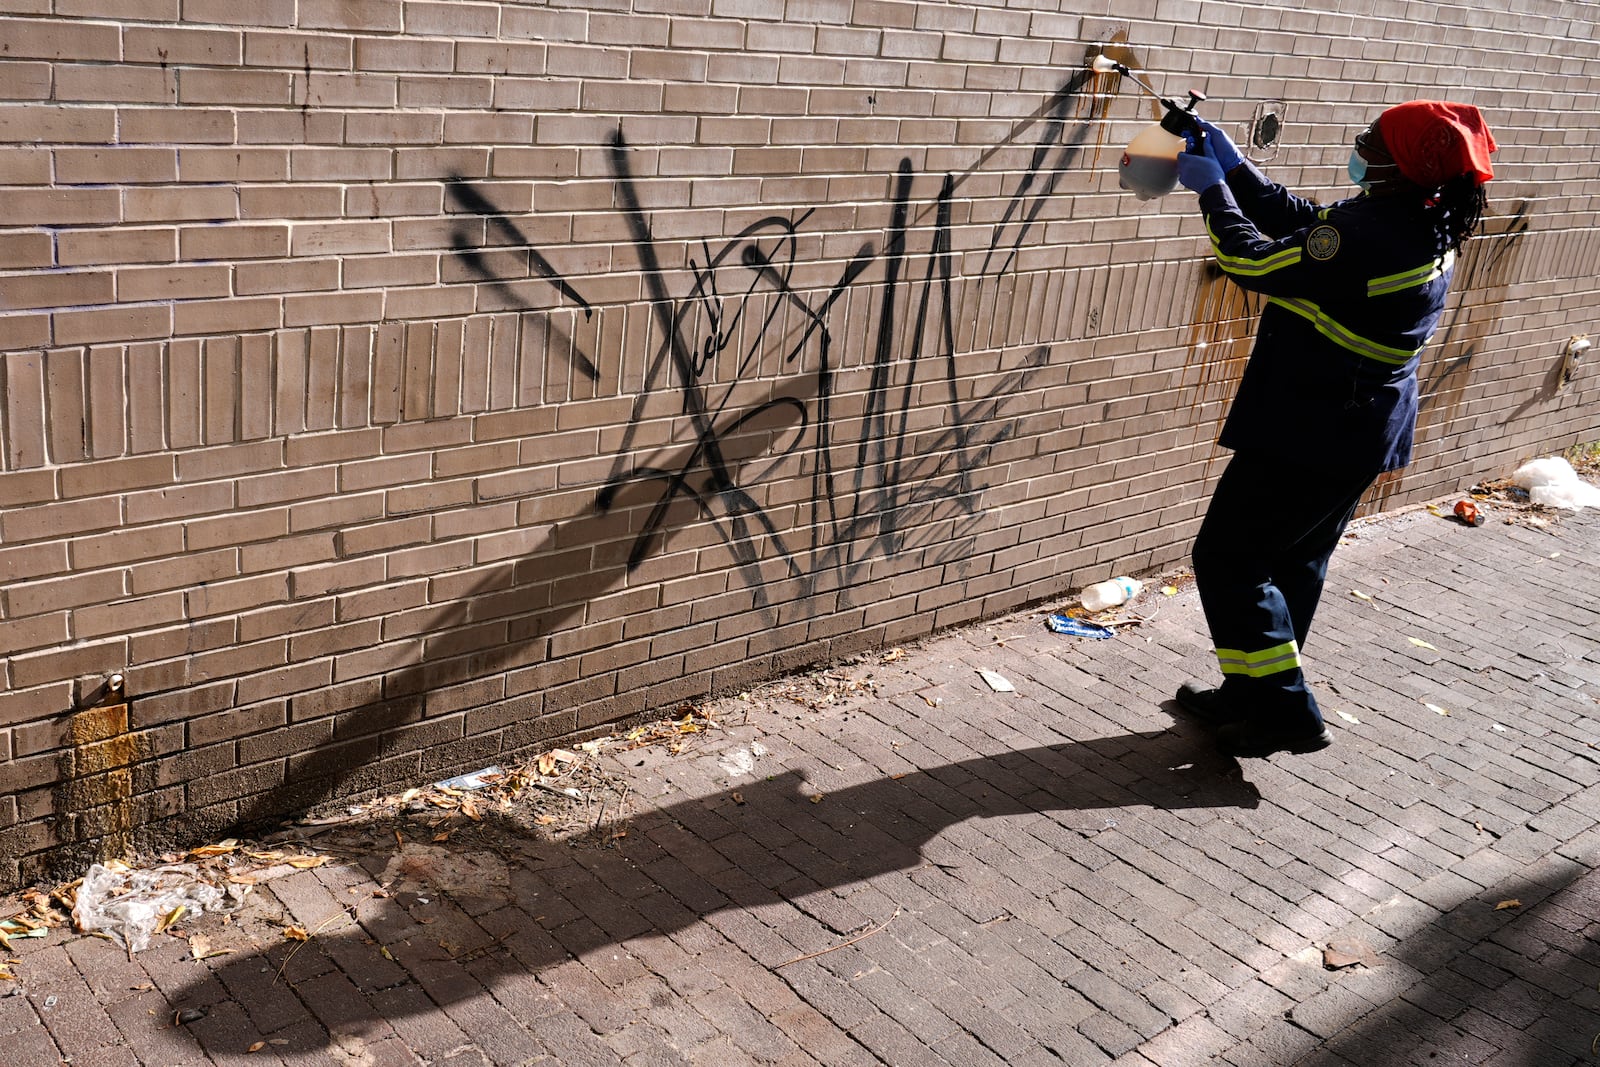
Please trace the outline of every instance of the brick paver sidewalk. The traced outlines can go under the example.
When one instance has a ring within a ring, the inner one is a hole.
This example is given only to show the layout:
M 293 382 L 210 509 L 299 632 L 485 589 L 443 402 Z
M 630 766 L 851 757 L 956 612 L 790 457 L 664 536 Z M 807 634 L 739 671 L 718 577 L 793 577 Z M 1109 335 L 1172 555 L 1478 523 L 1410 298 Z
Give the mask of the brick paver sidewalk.
M 604 756 L 631 787 L 631 813 L 607 846 L 536 843 L 509 826 L 488 844 L 374 842 L 368 855 L 271 879 L 228 921 L 205 917 L 130 958 L 110 942 L 62 931 L 12 944 L 18 982 L 0 984 L 1 1064 L 175 1067 L 188 1064 L 765 1064 L 1376 1065 L 1465 1063 L 1541 1067 L 1600 1062 L 1600 748 L 1600 515 L 1564 514 L 1542 529 L 1492 516 L 1478 529 L 1416 510 L 1362 525 L 1336 559 L 1308 656 L 1337 744 L 1321 754 L 1237 763 L 1219 757 L 1169 700 L 1180 681 L 1214 672 L 1194 593 L 1146 590 L 1134 608 L 1155 617 L 1104 642 L 1054 635 L 1035 611 L 940 636 L 893 658 L 840 669 L 876 685 L 814 710 L 773 695 L 731 704 L 725 728 L 679 756 L 651 748 Z M 1324 964 L 1330 943 L 1366 959 L 1334 970 Z M 1002 673 L 1017 691 L 991 692 L 977 669 Z

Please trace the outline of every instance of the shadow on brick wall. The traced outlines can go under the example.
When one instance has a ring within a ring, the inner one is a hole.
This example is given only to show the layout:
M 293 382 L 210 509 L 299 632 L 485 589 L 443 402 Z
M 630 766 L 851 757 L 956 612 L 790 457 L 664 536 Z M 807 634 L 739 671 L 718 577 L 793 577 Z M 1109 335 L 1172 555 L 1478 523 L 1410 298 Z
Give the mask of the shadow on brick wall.
M 656 707 L 706 694 L 715 663 L 695 669 L 684 655 L 710 643 L 718 619 L 737 612 L 764 612 L 768 629 L 777 624 L 777 608 L 833 582 L 813 580 L 799 571 L 750 495 L 733 483 L 740 467 L 767 462 L 797 438 L 784 414 L 803 409 L 769 403 L 770 418 L 742 418 L 740 431 L 720 437 L 717 464 L 707 464 L 704 446 L 689 442 L 662 454 L 659 474 L 638 474 L 604 495 L 591 514 L 551 523 L 538 548 L 474 578 L 427 618 L 414 640 L 420 660 L 352 685 L 330 687 L 292 698 L 292 717 L 308 725 L 264 737 L 259 767 L 242 769 L 226 788 L 251 790 L 231 808 L 217 806 L 216 828 L 249 828 L 319 805 L 478 766 L 559 737 L 566 741 Z M 686 576 L 659 556 L 687 533 L 686 554 L 725 543 L 732 564 L 725 593 L 679 595 L 679 602 L 658 606 L 658 583 Z M 593 619 L 590 605 L 629 588 L 632 582 L 646 595 L 637 611 L 659 609 L 667 621 L 640 638 L 623 627 L 633 610 L 624 602 Z M 639 667 L 631 689 L 619 691 L 618 671 Z M 776 665 L 756 655 L 752 676 L 766 676 Z M 739 536 L 719 540 L 706 529 L 725 525 Z M 256 792 L 275 768 L 283 768 L 282 779 Z M 814 377 L 790 384 L 789 391 L 815 385 Z M 317 716 L 333 725 L 310 733 Z M 763 572 L 772 578 L 766 590 L 757 579 Z M 662 650 L 662 640 L 683 645 Z
M 320 740 L 297 750 L 307 735 L 291 729 L 267 751 L 257 766 L 244 768 L 224 788 L 252 790 L 231 803 L 226 799 L 198 817 L 218 830 L 251 829 L 324 804 L 429 781 L 436 776 L 485 765 L 509 753 L 558 738 L 571 740 L 583 730 L 578 708 L 616 695 L 616 671 L 581 676 L 584 648 L 563 652 L 558 643 L 584 624 L 588 603 L 621 587 L 630 572 L 622 559 L 595 561 L 596 546 L 627 544 L 641 503 L 630 492 L 607 511 L 555 524 L 542 546 L 462 588 L 428 622 L 410 650 L 420 659 L 359 683 L 312 692 L 292 699 L 293 718 L 308 719 L 321 712 Z M 686 503 L 666 513 L 658 542 L 696 519 L 694 509 Z

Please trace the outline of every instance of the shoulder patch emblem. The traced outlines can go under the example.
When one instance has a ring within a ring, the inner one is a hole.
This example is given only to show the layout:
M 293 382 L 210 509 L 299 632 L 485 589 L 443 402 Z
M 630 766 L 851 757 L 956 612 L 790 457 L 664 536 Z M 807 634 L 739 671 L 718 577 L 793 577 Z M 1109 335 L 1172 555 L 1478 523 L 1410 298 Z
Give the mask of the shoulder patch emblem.
M 1314 260 L 1323 261 L 1331 259 L 1338 251 L 1340 244 L 1340 234 L 1334 226 L 1325 224 L 1316 227 L 1309 234 L 1306 240 L 1306 251 Z

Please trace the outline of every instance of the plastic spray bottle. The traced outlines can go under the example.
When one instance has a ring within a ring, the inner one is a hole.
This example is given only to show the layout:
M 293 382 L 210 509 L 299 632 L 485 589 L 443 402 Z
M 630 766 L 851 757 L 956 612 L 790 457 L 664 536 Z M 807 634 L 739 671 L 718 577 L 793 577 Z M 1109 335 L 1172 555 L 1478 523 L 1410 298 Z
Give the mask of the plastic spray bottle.
M 1128 77 L 1157 100 L 1166 110 L 1162 118 L 1139 133 L 1129 144 L 1119 160 L 1120 188 L 1134 192 L 1139 200 L 1154 199 L 1170 192 L 1177 186 L 1177 158 L 1188 146 L 1183 132 L 1190 130 L 1201 137 L 1194 111 L 1195 106 L 1206 99 L 1205 93 L 1189 89 L 1189 102 L 1182 106 L 1157 94 L 1126 66 L 1103 54 L 1095 57 L 1091 67 L 1099 73 L 1116 72 Z

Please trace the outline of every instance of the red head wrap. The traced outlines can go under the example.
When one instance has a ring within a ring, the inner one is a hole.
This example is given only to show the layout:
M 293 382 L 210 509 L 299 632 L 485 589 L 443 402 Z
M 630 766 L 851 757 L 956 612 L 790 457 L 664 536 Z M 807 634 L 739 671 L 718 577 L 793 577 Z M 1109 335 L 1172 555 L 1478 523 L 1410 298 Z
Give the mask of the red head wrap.
M 1377 123 L 1382 141 L 1405 178 L 1426 188 L 1437 188 L 1452 178 L 1470 174 L 1480 186 L 1494 176 L 1488 155 L 1498 147 L 1479 111 L 1475 106 L 1449 102 L 1418 100 L 1390 107 L 1381 113 Z

